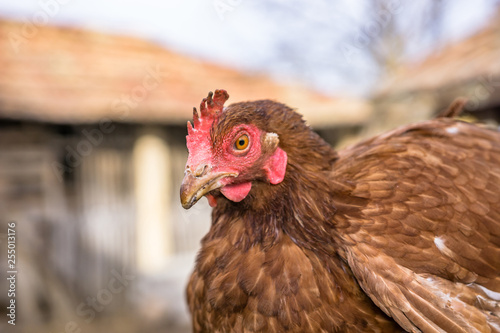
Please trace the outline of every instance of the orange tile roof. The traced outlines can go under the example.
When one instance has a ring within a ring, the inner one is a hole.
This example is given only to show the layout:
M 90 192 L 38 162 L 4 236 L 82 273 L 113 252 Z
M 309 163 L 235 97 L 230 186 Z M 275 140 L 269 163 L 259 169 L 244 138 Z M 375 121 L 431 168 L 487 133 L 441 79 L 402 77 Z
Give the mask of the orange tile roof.
M 22 23 L 0 20 L 0 110 L 0 118 L 27 119 L 59 123 L 92 123 L 104 118 L 127 122 L 181 123 L 192 116 L 192 109 L 211 90 L 218 88 L 226 89 L 231 96 L 230 102 L 268 98 L 277 100 L 299 109 L 312 125 L 321 126 L 343 124 L 356 124 L 365 120 L 371 111 L 370 105 L 363 101 L 351 99 L 333 99 L 295 84 L 278 84 L 261 75 L 249 75 L 232 69 L 187 57 L 165 49 L 151 42 L 129 37 L 116 36 L 70 28 L 52 27 L 39 27 L 34 36 L 23 37 Z M 14 37 L 21 38 L 17 47 L 11 42 Z
M 490 75 L 500 75 L 500 11 L 486 27 L 473 35 L 458 42 L 445 46 L 442 50 L 420 62 L 406 67 L 387 81 L 378 92 L 381 95 L 421 90 L 430 90 L 450 86 L 472 80 L 489 79 Z

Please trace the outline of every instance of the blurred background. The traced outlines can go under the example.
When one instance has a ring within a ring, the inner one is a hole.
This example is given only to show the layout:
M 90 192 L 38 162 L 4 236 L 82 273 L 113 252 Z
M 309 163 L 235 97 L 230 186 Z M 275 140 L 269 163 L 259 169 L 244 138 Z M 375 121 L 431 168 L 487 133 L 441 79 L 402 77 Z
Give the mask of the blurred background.
M 400 0 L 317 1 L 293 0 L 222 0 L 175 2 L 119 0 L 100 1 L 92 0 L 0 0 L 0 319 L 0 332 L 191 332 L 184 291 L 200 241 L 210 226 L 210 209 L 205 199 L 186 212 L 180 205 L 178 192 L 187 155 L 185 144 L 186 121 L 207 92 L 221 87 L 230 93 L 230 102 L 268 98 L 293 106 L 332 145 L 340 147 L 403 124 L 433 117 L 459 95 L 469 98 L 465 119 L 497 126 L 500 116 L 500 0 L 425 0 L 412 2 Z M 17 239 L 16 326 L 7 325 L 7 224 L 15 221 Z

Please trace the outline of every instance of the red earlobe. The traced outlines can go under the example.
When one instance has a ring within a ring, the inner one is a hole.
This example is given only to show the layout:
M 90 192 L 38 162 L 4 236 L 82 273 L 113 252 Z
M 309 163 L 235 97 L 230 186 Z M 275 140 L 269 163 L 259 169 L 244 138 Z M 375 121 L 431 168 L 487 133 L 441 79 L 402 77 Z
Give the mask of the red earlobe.
M 287 163 L 287 156 L 286 152 L 281 149 L 282 148 L 277 147 L 273 155 L 269 158 L 264 167 L 266 174 L 268 179 L 271 184 L 278 184 L 282 182 L 285 176 Z

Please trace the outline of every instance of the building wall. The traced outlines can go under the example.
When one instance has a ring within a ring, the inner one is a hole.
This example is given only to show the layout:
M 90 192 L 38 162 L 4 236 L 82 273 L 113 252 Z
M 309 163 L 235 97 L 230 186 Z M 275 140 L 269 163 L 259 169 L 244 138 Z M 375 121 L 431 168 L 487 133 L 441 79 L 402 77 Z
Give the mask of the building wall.
M 101 314 L 112 313 L 129 305 L 141 307 L 140 300 L 152 301 L 151 297 L 137 297 L 142 286 L 157 299 L 170 304 L 160 304 L 157 313 L 165 317 L 165 308 L 171 306 L 171 316 L 185 315 L 185 306 L 178 301 L 183 298 L 184 285 L 191 268 L 200 240 L 210 226 L 210 209 L 206 203 L 201 203 L 192 211 L 185 211 L 179 203 L 179 189 L 187 156 L 184 128 L 172 126 L 117 125 L 113 132 L 97 136 L 96 126 L 58 126 L 2 121 L 0 125 L 0 217 L 2 228 L 10 221 L 18 222 L 22 253 L 20 255 L 24 274 L 20 274 L 24 316 L 22 322 L 27 325 L 36 325 L 58 318 L 78 318 L 77 307 L 89 297 L 96 297 L 103 291 L 116 272 L 126 271 L 136 278 L 123 293 L 116 294 Z M 152 290 L 149 281 L 163 275 L 155 281 L 161 285 Z M 6 304 L 5 294 L 0 294 L 0 304 Z
M 7 223 L 12 221 L 16 223 L 16 238 L 17 288 L 16 299 L 18 303 L 18 313 L 24 313 L 22 320 L 36 324 L 44 322 L 55 316 L 60 317 L 70 315 L 71 295 L 68 291 L 77 279 L 74 268 L 75 245 L 77 236 L 75 220 L 71 218 L 65 193 L 64 184 L 59 181 L 50 167 L 50 162 L 57 158 L 57 152 L 52 144 L 56 138 L 42 126 L 14 123 L 1 123 L 0 130 L 0 233 L 6 234 Z M 0 293 L 1 314 L 4 313 L 7 300 L 7 293 Z M 7 272 L 6 261 L 0 260 L 0 269 Z M 1 243 L 3 253 L 7 253 L 5 238 L 3 237 Z
M 445 110 L 457 97 L 464 97 L 468 99 L 463 114 L 467 119 L 484 123 L 498 123 L 500 119 L 498 111 L 500 104 L 500 76 L 491 74 L 476 77 L 467 81 L 458 82 L 432 90 L 428 89 L 422 89 L 404 92 L 390 93 L 374 98 L 374 105 L 375 111 L 362 132 L 364 137 L 375 135 L 402 125 L 408 124 L 433 118 L 441 111 Z

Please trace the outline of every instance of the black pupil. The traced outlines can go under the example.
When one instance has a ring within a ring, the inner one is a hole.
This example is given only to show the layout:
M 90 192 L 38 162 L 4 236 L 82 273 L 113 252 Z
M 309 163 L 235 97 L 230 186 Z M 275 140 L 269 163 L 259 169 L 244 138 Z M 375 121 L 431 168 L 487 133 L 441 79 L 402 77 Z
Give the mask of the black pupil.
M 240 139 L 238 144 L 240 145 L 238 146 L 244 146 L 245 144 L 245 140 L 244 139 Z

